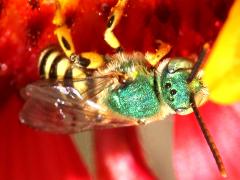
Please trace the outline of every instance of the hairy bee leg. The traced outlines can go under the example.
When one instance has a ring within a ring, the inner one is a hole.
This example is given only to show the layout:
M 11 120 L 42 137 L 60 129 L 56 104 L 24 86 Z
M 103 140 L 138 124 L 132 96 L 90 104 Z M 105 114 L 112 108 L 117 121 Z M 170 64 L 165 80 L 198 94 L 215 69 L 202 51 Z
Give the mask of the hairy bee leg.
M 64 26 L 58 27 L 55 31 L 56 34 L 61 47 L 68 58 L 74 62 L 79 63 L 80 63 L 80 65 L 87 68 L 94 69 L 98 68 L 104 65 L 104 57 L 101 55 L 95 52 L 83 52 L 78 55 L 75 52 L 75 50 L 73 42 L 71 37 L 70 30 L 65 24 Z M 75 61 L 74 57 L 78 57 L 77 58 L 78 61 Z
M 123 14 L 124 9 L 128 1 L 129 0 L 118 0 L 117 4 L 111 9 L 111 13 L 108 18 L 107 28 L 106 29 L 104 33 L 104 39 L 107 43 L 108 45 L 117 50 L 121 50 L 121 46 L 119 41 L 115 35 L 114 35 L 113 31 L 115 27 L 116 27 L 120 20 Z
M 86 68 L 95 69 L 104 65 L 104 57 L 99 54 L 95 52 L 84 52 L 79 55 L 75 54 L 75 49 L 72 38 L 71 34 L 71 30 L 69 29 L 65 23 L 65 16 L 63 13 L 63 9 L 64 5 L 63 4 L 64 2 L 60 0 L 56 2 L 56 10 L 55 15 L 53 19 L 53 25 L 54 23 L 57 27 L 54 33 L 56 34 L 58 40 L 60 45 L 64 52 L 67 57 L 74 62 L 78 63 L 82 66 Z
M 145 55 L 146 60 L 150 63 L 153 67 L 158 64 L 159 61 L 170 52 L 171 48 L 172 47 L 168 44 L 161 41 L 157 41 L 157 43 L 160 43 L 159 48 L 155 51 L 157 52 L 153 53 L 147 52 Z
M 69 28 L 65 25 L 58 27 L 57 28 L 54 33 L 56 34 L 58 41 L 62 49 L 66 55 L 68 57 L 69 57 L 73 54 L 75 54 L 75 48 L 73 44 L 72 38 L 70 33 L 71 33 Z
M 57 0 L 56 3 L 56 8 L 55 15 L 52 22 L 53 22 L 53 24 L 57 26 L 57 27 L 54 32 L 55 36 L 56 35 L 60 45 L 62 49 L 68 58 L 70 58 L 71 55 L 75 53 L 75 48 L 72 39 L 71 35 L 71 31 L 67 26 L 65 23 L 65 15 L 63 14 L 64 2 L 60 0 L 59 1 Z

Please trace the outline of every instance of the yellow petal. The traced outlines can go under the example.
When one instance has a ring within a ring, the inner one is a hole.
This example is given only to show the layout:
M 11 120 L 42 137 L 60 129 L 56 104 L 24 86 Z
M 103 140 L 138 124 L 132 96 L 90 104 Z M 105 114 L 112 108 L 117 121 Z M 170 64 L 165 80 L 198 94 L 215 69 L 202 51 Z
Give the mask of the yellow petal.
M 210 95 L 210 100 L 214 101 L 218 103 L 227 104 L 238 102 L 240 101 L 240 0 L 236 0 L 233 5 L 231 9 L 228 17 L 215 43 L 211 53 L 204 69 L 205 69 L 204 80 L 205 84 L 209 87 Z

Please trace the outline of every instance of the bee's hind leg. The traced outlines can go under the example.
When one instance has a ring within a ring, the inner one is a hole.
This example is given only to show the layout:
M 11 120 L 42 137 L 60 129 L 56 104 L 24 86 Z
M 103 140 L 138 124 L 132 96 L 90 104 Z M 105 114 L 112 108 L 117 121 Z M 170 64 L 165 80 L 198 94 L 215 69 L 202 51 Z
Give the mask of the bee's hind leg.
M 57 27 L 55 31 L 54 32 L 57 37 L 59 43 L 66 56 L 72 61 L 78 65 L 82 66 L 83 67 L 91 69 L 95 69 L 104 65 L 104 57 L 101 55 L 95 52 L 85 52 L 78 54 L 76 54 L 74 44 L 72 39 L 71 32 L 70 28 L 66 25 L 65 20 L 65 16 L 63 12 L 64 4 L 63 6 L 64 1 L 56 1 L 56 10 L 55 15 L 53 19 L 53 24 Z
M 160 61 L 165 56 L 170 52 L 171 48 L 171 46 L 170 45 L 159 40 L 156 42 L 160 44 L 158 48 L 155 53 L 152 53 L 148 52 L 145 54 L 145 58 L 151 66 L 155 67 Z
M 119 41 L 115 35 L 114 35 L 113 31 L 115 27 L 116 27 L 120 20 L 123 14 L 124 9 L 128 1 L 129 0 L 118 0 L 117 4 L 111 9 L 111 12 L 108 18 L 107 27 L 104 33 L 104 39 L 107 43 L 107 44 L 113 48 L 117 51 L 121 51 L 122 49 L 122 48 Z

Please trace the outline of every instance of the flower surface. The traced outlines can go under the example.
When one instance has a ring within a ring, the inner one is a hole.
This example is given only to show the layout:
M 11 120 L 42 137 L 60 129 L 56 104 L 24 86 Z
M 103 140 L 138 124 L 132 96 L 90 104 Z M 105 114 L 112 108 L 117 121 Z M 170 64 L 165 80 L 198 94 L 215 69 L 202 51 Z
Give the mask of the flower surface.
M 0 0 L 0 91 L 1 95 L 0 100 L 0 129 L 1 137 L 0 141 L 2 145 L 0 149 L 0 178 L 9 179 L 87 179 L 91 177 L 69 137 L 61 135 L 53 135 L 42 133 L 19 124 L 18 114 L 23 102 L 19 94 L 20 90 L 27 84 L 38 79 L 37 62 L 40 51 L 46 47 L 57 42 L 54 32 L 55 27 L 52 23 L 55 7 L 51 0 L 31 0 L 27 1 L 19 0 Z M 232 5 L 232 1 L 197 1 L 185 0 L 177 1 L 151 0 L 147 1 L 135 0 L 130 0 L 124 15 L 115 32 L 126 52 L 139 51 L 143 52 L 156 50 L 155 40 L 161 40 L 173 46 L 170 56 L 196 57 L 203 44 L 207 42 L 214 45 L 213 51 L 206 65 L 206 77 L 205 82 L 210 86 L 210 99 L 222 103 L 239 102 L 238 83 L 238 64 L 239 56 L 236 52 L 239 45 L 239 28 L 232 32 L 234 26 L 240 21 L 234 9 L 215 43 L 216 38 L 227 17 L 228 11 Z M 95 152 L 98 179 L 156 179 L 156 177 L 148 167 L 135 128 L 118 129 L 95 131 Z M 193 115 L 187 116 L 176 116 L 174 131 L 173 164 L 177 179 L 221 179 L 208 148 L 195 121 Z M 80 0 L 64 1 L 64 12 L 67 24 L 71 29 L 72 36 L 77 52 L 90 51 L 96 51 L 103 54 L 115 52 L 103 41 L 103 34 L 111 7 L 116 4 L 117 0 L 86 1 Z M 239 109 L 239 105 L 225 106 L 209 102 L 200 109 L 202 115 L 214 137 L 229 173 L 229 179 L 239 179 L 240 175 L 238 166 L 239 158 Z M 230 68 L 221 68 L 222 75 L 217 67 L 215 61 L 224 62 L 217 60 L 220 56 L 230 60 L 222 66 Z M 220 82 L 219 77 L 220 73 L 221 85 L 215 86 Z M 223 44 L 227 40 L 229 47 Z M 234 7 L 240 4 L 237 0 Z M 229 82 L 228 77 L 234 80 Z M 229 76 L 225 75 L 230 70 Z M 224 48 L 228 50 L 223 52 Z
M 240 1 L 236 1 L 232 7 L 227 20 L 218 37 L 216 41 L 211 54 L 207 63 L 205 67 L 205 72 L 206 74 L 204 79 L 210 90 L 210 99 L 216 102 L 223 104 L 229 104 L 239 102 L 240 98 L 239 88 L 240 88 L 239 74 L 240 66 L 240 55 L 239 51 L 240 39 L 240 29 L 235 27 L 240 23 L 240 17 L 238 16 L 240 9 Z

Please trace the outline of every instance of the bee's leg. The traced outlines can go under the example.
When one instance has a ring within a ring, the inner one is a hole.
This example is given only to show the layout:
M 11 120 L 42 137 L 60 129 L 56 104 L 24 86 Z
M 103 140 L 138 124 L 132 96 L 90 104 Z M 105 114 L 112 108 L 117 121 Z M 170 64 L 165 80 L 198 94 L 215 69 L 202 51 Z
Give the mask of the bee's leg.
M 57 28 L 54 33 L 56 34 L 58 41 L 62 49 L 67 57 L 69 57 L 73 54 L 75 54 L 75 49 L 72 39 L 70 32 L 70 29 L 65 25 L 58 27 Z
M 171 48 L 172 47 L 168 44 L 161 41 L 159 41 L 157 42 L 161 44 L 160 45 L 158 49 L 157 49 L 155 53 L 153 53 L 147 52 L 145 55 L 146 60 L 149 62 L 149 65 L 150 63 L 153 67 L 157 65 L 160 60 L 170 52 Z
M 82 62 L 86 62 L 86 66 L 83 66 L 89 69 L 96 69 L 103 66 L 104 64 L 105 66 L 105 60 L 104 56 L 99 54 L 95 52 L 84 52 L 80 53 L 80 55 L 78 55 L 80 59 L 80 63 Z
M 54 33 L 56 34 L 59 43 L 62 49 L 68 58 L 75 63 L 83 67 L 93 69 L 103 66 L 104 62 L 104 57 L 99 54 L 95 52 L 84 52 L 79 55 L 76 54 L 71 34 L 71 30 L 67 26 L 65 23 L 65 16 L 63 13 L 63 9 L 64 5 L 61 3 L 65 3 L 62 1 L 57 1 L 56 4 L 56 10 L 53 22 L 57 27 Z
M 114 34 L 113 31 L 115 27 L 116 27 L 120 20 L 123 14 L 124 8 L 126 5 L 128 1 L 129 0 L 118 0 L 117 4 L 111 9 L 111 13 L 108 18 L 107 28 L 106 29 L 104 33 L 104 39 L 107 43 L 110 46 L 118 51 L 121 50 L 121 46 L 120 43 L 117 38 Z
M 62 49 L 68 58 L 69 57 L 75 53 L 75 48 L 72 39 L 71 34 L 71 30 L 67 26 L 65 22 L 65 16 L 63 10 L 64 12 L 64 2 L 60 0 L 55 1 L 56 7 L 55 15 L 52 22 L 53 22 L 54 26 L 55 24 L 57 28 L 55 29 L 54 33 L 57 37 L 59 43 Z
M 64 26 L 58 27 L 55 31 L 56 34 L 61 47 L 68 58 L 73 62 L 82 66 L 83 67 L 87 68 L 94 69 L 98 68 L 104 65 L 104 57 L 101 55 L 95 52 L 83 52 L 79 54 L 76 54 L 75 52 L 75 48 L 71 37 L 70 30 L 65 24 Z

